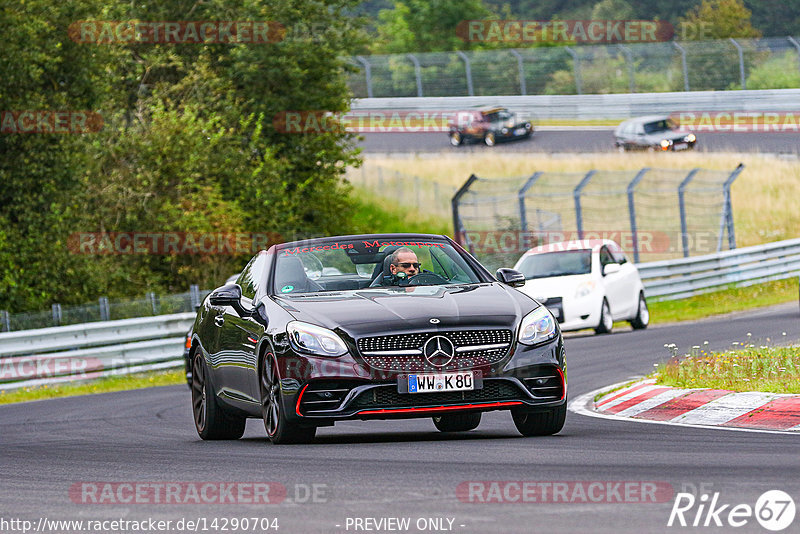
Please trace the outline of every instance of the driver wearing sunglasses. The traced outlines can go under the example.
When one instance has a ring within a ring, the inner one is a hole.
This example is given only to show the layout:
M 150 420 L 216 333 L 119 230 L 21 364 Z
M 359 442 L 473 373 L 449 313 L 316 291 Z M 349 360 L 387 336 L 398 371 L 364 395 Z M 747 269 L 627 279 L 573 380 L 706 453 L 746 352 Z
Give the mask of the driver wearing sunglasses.
M 420 264 L 416 255 L 413 251 L 404 247 L 393 251 L 391 263 L 389 267 L 390 273 L 394 276 L 398 275 L 398 273 L 404 273 L 406 277 L 414 276 L 420 272 Z

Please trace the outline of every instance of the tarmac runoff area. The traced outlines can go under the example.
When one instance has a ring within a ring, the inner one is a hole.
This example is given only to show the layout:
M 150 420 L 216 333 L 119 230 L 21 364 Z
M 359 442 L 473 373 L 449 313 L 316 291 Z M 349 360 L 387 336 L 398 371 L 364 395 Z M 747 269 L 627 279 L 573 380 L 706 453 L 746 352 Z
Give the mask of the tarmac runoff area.
M 653 379 L 641 380 L 611 392 L 595 400 L 598 391 L 583 395 L 571 403 L 570 408 L 573 412 L 607 418 L 638 420 L 642 422 L 655 422 L 685 426 L 717 427 L 727 429 L 739 429 L 786 432 L 800 432 L 800 395 L 753 392 L 735 392 L 717 389 L 683 389 L 657 385 Z

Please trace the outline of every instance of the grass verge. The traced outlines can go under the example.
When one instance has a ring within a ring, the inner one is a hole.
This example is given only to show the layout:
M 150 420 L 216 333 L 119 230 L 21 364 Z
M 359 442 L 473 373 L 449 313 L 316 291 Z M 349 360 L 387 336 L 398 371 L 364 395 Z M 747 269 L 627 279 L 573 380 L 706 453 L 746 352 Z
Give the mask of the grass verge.
M 696 353 L 674 358 L 656 369 L 656 384 L 682 388 L 709 388 L 729 390 L 738 392 L 753 391 L 776 393 L 800 394 L 800 347 L 757 346 L 745 342 L 740 344 L 743 348 L 716 353 L 708 353 L 698 347 L 694 349 Z
M 11 391 L 0 391 L 0 405 L 60 397 L 83 395 L 170 385 L 185 384 L 184 370 L 182 368 L 178 370 L 146 372 L 126 375 L 106 377 L 88 382 L 27 387 Z
M 711 316 L 794 301 L 798 301 L 798 277 L 789 279 L 769 282 L 746 287 L 732 288 L 673 301 L 648 302 L 652 324 L 695 320 Z
M 351 222 L 355 232 L 364 233 L 384 233 L 399 232 L 441 234 L 450 235 L 452 225 L 448 219 L 429 214 L 422 213 L 413 207 L 397 204 L 391 204 L 386 198 L 378 197 L 362 189 L 354 188 L 352 195 L 356 205 L 356 212 Z

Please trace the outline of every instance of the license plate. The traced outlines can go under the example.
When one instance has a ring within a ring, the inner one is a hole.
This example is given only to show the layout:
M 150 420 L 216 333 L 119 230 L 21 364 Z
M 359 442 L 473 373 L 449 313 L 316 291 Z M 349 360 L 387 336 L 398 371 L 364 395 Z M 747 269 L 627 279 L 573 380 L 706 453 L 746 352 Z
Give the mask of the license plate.
M 522 135 L 523 135 L 526 133 L 526 129 L 524 128 L 516 128 L 513 133 L 517 136 Z
M 674 144 L 673 147 L 674 150 L 684 150 L 688 148 L 688 145 L 684 143 L 677 143 L 679 144 Z
M 458 372 L 435 374 L 409 374 L 407 377 L 407 393 L 425 393 L 455 391 L 467 391 L 476 389 L 480 389 L 477 385 L 477 380 L 471 371 Z

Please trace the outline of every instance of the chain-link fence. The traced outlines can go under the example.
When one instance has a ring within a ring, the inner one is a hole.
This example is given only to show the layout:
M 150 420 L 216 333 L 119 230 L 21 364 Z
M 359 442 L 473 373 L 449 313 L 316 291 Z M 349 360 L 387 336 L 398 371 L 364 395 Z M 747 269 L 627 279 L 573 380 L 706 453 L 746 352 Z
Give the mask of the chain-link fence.
M 388 97 L 483 96 L 557 94 L 588 94 L 753 89 L 800 88 L 800 42 L 795 37 L 771 37 L 759 39 L 735 39 L 603 45 L 545 47 L 478 51 L 359 56 L 351 60 L 360 70 L 350 75 L 349 86 L 357 98 Z
M 144 298 L 126 299 L 111 299 L 100 297 L 97 303 L 75 306 L 62 306 L 57 303 L 52 305 L 49 311 L 10 314 L 7 310 L 0 310 L 0 332 L 14 331 L 85 323 L 189 312 L 195 311 L 209 291 L 200 289 L 193 284 L 188 292 L 168 295 L 159 295 L 149 292 Z
M 454 226 L 460 241 L 489 267 L 511 266 L 526 249 L 542 244 L 579 239 L 613 239 L 632 255 L 635 262 L 669 259 L 736 248 L 730 192 L 731 185 L 743 168 L 741 164 L 732 172 L 701 169 L 685 170 L 645 168 L 637 171 L 539 172 L 529 176 L 495 179 L 485 179 L 472 175 L 453 197 L 451 206 Z

